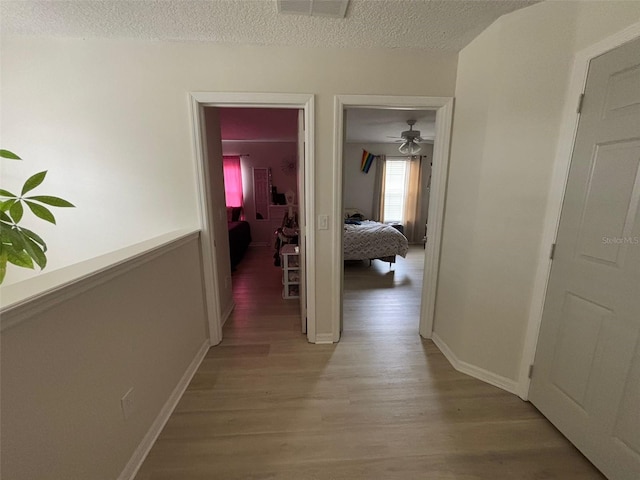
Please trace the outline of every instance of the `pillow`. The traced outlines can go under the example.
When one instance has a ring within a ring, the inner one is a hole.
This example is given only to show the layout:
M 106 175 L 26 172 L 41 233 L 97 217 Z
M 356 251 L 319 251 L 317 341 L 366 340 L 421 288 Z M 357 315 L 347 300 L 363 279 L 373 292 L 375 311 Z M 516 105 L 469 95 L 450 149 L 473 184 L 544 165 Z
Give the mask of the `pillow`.
M 344 211 L 344 217 L 345 219 L 358 215 L 363 218 L 364 218 L 364 216 L 361 210 L 357 208 L 345 208 Z

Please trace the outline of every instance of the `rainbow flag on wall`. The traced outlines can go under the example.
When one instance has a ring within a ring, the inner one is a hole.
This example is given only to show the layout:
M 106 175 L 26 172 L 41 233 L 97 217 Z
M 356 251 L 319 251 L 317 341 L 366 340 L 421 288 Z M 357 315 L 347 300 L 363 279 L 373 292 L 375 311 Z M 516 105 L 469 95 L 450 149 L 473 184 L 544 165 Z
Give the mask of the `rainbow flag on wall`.
M 363 149 L 363 153 L 361 163 L 361 171 L 367 174 L 376 156 L 372 154 Z

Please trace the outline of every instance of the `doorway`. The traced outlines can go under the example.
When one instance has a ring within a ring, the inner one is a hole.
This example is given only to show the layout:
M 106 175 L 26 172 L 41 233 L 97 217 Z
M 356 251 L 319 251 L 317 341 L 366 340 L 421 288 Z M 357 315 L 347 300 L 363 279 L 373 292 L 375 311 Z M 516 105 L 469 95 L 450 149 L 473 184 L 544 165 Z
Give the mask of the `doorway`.
M 298 216 L 301 234 L 299 240 L 300 275 L 301 305 L 301 328 L 312 343 L 315 339 L 315 292 L 313 276 L 304 275 L 309 263 L 314 257 L 315 241 L 313 231 L 308 231 L 305 227 L 313 216 L 313 108 L 313 95 L 295 94 L 247 94 L 200 92 L 191 94 L 191 99 L 196 157 L 202 230 L 201 241 L 203 260 L 203 273 L 208 315 L 210 343 L 216 346 L 222 339 L 222 325 L 234 307 L 231 291 L 231 279 L 228 244 L 227 211 L 224 201 L 224 190 L 222 161 L 223 151 L 218 108 L 254 108 L 293 109 L 301 111 L 298 131 L 300 151 L 300 159 L 298 173 L 299 209 Z
M 340 95 L 335 98 L 335 122 L 334 183 L 341 187 L 336 189 L 337 195 L 334 202 L 335 234 L 335 243 L 337 247 L 334 289 L 333 295 L 336 300 L 334 306 L 333 329 L 334 341 L 338 341 L 342 330 L 344 277 L 344 208 L 346 207 L 342 193 L 344 184 L 343 171 L 345 161 L 343 147 L 345 139 L 345 114 L 346 110 L 363 109 L 418 111 L 435 111 L 435 120 L 433 136 L 434 144 L 428 212 L 429 224 L 424 252 L 423 270 L 424 278 L 421 293 L 419 334 L 426 338 L 430 338 L 432 334 L 442 225 L 448 165 L 448 158 L 451 130 L 453 99 L 446 97 L 406 97 L 355 95 Z
M 343 203 L 345 207 L 345 222 L 343 240 L 343 331 L 374 339 L 369 333 L 385 336 L 414 335 L 418 332 L 422 297 L 431 168 L 433 156 L 436 111 L 430 110 L 347 108 L 345 112 L 345 139 L 343 151 Z
M 301 241 L 299 215 L 304 213 L 304 201 L 299 202 L 305 188 L 300 182 L 304 169 L 299 166 L 304 157 L 300 143 L 305 144 L 299 133 L 302 110 L 290 108 L 205 107 L 205 119 L 208 119 L 208 109 L 218 109 L 222 146 L 225 196 L 227 213 L 231 267 L 231 282 L 234 305 L 234 321 L 238 319 L 238 307 L 247 312 L 262 305 L 255 313 L 267 310 L 279 303 L 290 316 L 298 316 L 302 332 L 306 333 L 304 289 L 302 266 L 299 262 Z M 291 251 L 295 244 L 299 252 Z

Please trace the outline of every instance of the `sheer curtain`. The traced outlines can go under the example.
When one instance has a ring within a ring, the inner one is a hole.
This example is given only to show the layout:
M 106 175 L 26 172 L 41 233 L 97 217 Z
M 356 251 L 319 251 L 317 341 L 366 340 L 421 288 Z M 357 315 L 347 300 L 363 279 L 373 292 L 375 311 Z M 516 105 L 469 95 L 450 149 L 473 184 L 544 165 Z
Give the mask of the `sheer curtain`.
M 422 204 L 423 168 L 423 156 L 412 156 L 407 159 L 406 181 L 404 191 L 404 202 L 403 219 L 404 233 L 410 243 L 420 243 L 424 237 L 425 220 L 423 216 L 421 205 Z M 376 160 L 376 167 L 372 211 L 372 220 L 382 222 L 384 218 L 384 207 L 386 168 L 386 155 L 379 155 Z
M 224 156 L 223 159 L 224 183 L 225 187 L 225 201 L 227 207 L 243 207 L 243 194 L 242 183 L 241 164 L 239 156 Z
M 376 158 L 376 170 L 374 182 L 374 188 L 372 210 L 372 218 L 370 219 L 381 222 L 384 217 L 384 192 L 386 155 L 378 155 Z
M 407 161 L 407 180 L 405 188 L 404 221 L 404 233 L 410 243 L 418 243 L 422 238 L 424 234 L 424 222 L 421 218 L 422 188 L 422 156 L 412 156 Z

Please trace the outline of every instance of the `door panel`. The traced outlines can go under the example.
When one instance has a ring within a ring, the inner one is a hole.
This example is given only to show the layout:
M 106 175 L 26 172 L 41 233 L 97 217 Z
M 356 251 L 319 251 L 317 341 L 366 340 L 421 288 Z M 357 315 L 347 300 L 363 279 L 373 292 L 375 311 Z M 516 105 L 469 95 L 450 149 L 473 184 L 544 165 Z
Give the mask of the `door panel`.
M 640 66 L 635 66 L 615 73 L 610 76 L 608 81 L 606 98 L 603 109 L 603 118 L 608 118 L 619 115 L 628 115 L 637 114 L 640 107 L 640 89 L 637 88 L 640 83 Z
M 640 443 L 637 432 L 640 430 L 640 406 L 637 401 L 640 397 L 640 349 L 636 347 L 636 350 L 623 395 L 620 409 L 616 421 L 614 436 L 624 444 L 632 451 L 640 456 Z
M 598 345 L 598 341 L 603 324 L 612 317 L 613 312 L 588 300 L 579 297 L 571 293 L 567 293 L 559 321 L 560 325 L 555 356 L 551 368 L 551 375 L 555 386 L 582 408 L 584 408 L 587 388 L 592 372 L 592 365 Z
M 530 393 L 530 400 L 611 480 L 637 480 L 640 476 L 640 359 L 640 153 L 640 40 L 636 40 L 592 60 L 589 69 L 583 104 L 567 184 L 539 338 Z
M 588 188 L 582 220 L 580 227 L 578 253 L 592 259 L 619 266 L 620 245 L 614 241 L 609 242 L 602 240 L 610 237 L 621 238 L 629 235 L 637 206 L 637 198 L 640 188 L 639 176 L 640 154 L 640 142 L 636 141 L 628 142 L 625 141 L 596 146 L 593 164 L 588 182 Z M 619 190 L 615 196 L 609 194 L 610 185 L 616 185 Z

